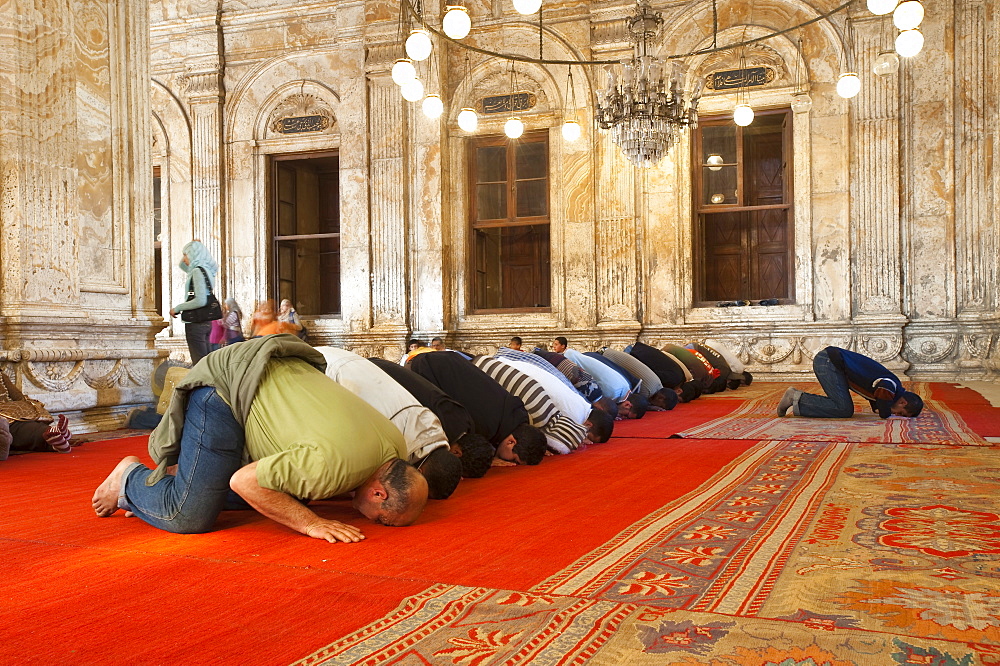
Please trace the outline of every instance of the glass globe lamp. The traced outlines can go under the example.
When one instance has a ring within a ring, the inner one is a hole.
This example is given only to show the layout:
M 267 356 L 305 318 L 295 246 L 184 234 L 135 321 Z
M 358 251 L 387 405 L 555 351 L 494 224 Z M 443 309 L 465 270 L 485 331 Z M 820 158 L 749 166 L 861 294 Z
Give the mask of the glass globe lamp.
M 524 131 L 524 123 L 517 117 L 512 117 L 506 121 L 504 128 L 504 132 L 507 137 L 514 139 L 521 137 Z
M 733 119 L 736 124 L 740 126 L 748 126 L 753 122 L 754 116 L 754 111 L 748 104 L 743 103 L 735 105 L 733 113 Z
M 421 61 L 425 60 L 430 56 L 432 49 L 432 43 L 430 34 L 426 29 L 413 29 L 405 42 L 405 50 L 408 57 L 415 61 Z
M 883 52 L 876 57 L 873 63 L 872 70 L 874 74 L 884 77 L 897 73 L 899 66 L 899 56 L 893 52 Z
M 400 87 L 400 91 L 404 99 L 411 102 L 415 102 L 424 97 L 424 87 L 421 81 L 416 78 L 404 84 Z
M 723 156 L 716 154 L 710 154 L 706 159 L 706 164 L 710 171 L 720 171 L 724 162 Z
M 867 7 L 870 12 L 876 15 L 883 15 L 888 14 L 894 10 L 898 3 L 898 0 L 867 0 Z
M 922 50 L 924 43 L 924 38 L 921 32 L 917 29 L 900 32 L 895 41 L 895 48 L 898 55 L 904 57 L 912 57 L 918 54 Z
M 513 0 L 513 6 L 517 12 L 523 15 L 531 15 L 537 13 L 540 9 L 542 2 L 541 0 Z
M 791 106 L 794 113 L 804 113 L 809 111 L 812 106 L 812 98 L 806 93 L 798 93 L 792 97 Z
M 917 0 L 907 0 L 898 5 L 893 12 L 893 23 L 898 29 L 902 31 L 914 29 L 918 27 L 924 18 L 924 9 L 922 4 Z
M 462 39 L 468 35 L 471 29 L 471 19 L 465 6 L 453 5 L 446 8 L 446 13 L 442 20 L 442 29 L 447 36 L 453 39 Z
M 430 119 L 438 119 L 443 113 L 444 107 L 443 102 L 439 95 L 435 94 L 428 94 L 424 99 L 422 106 L 422 110 L 425 116 Z
M 857 95 L 861 89 L 861 83 L 860 79 L 856 73 L 842 73 L 839 78 L 836 86 L 837 94 L 845 99 L 850 99 Z
M 470 133 L 476 131 L 478 124 L 478 114 L 471 108 L 466 107 L 462 109 L 458 115 L 457 120 L 459 126 L 462 130 Z
M 406 58 L 395 60 L 391 70 L 391 75 L 392 79 L 396 84 L 401 86 L 416 78 L 416 70 L 411 60 Z
M 580 138 L 582 131 L 580 124 L 574 120 L 568 120 L 563 123 L 561 130 L 563 138 L 569 142 L 573 142 Z

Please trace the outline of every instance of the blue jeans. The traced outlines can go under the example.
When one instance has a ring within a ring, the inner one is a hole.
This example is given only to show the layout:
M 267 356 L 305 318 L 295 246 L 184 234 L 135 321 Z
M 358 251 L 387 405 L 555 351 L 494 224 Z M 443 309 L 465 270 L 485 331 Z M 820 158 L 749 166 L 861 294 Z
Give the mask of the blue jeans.
M 211 386 L 192 390 L 188 397 L 176 475 L 168 475 L 152 486 L 145 483 L 151 471 L 138 463 L 126 473 L 123 489 L 128 508 L 147 523 L 169 532 L 190 534 L 210 531 L 221 511 L 226 508 L 235 508 L 228 502 L 230 493 L 229 479 L 241 466 L 244 447 L 244 429 L 236 420 L 231 409 Z
M 820 396 L 803 392 L 799 396 L 794 413 L 799 416 L 817 418 L 848 418 L 854 415 L 855 408 L 850 393 L 849 385 L 844 371 L 836 367 L 829 358 L 828 353 L 824 350 L 816 355 L 813 362 L 814 373 L 827 396 Z

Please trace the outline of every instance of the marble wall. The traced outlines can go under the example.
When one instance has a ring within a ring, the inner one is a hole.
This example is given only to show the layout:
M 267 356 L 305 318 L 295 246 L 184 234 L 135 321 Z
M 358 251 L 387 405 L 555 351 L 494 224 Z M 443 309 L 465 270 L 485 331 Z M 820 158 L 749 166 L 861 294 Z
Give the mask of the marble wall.
M 997 0 L 925 0 L 924 51 L 887 77 L 870 74 L 873 59 L 896 36 L 890 22 L 870 16 L 862 5 L 840 15 L 746 49 L 745 65 L 769 65 L 777 74 L 772 82 L 750 93 L 755 108 L 789 106 L 800 70 L 813 107 L 792 118 L 794 302 L 773 307 L 695 307 L 690 142 L 685 135 L 662 163 L 646 171 L 631 168 L 605 133 L 592 126 L 594 90 L 604 82 L 597 68 L 574 67 L 576 114 L 585 127 L 581 140 L 569 144 L 558 131 L 568 105 L 566 66 L 514 65 L 519 88 L 533 92 L 537 105 L 521 116 L 529 130 L 549 131 L 552 307 L 546 311 L 488 315 L 471 309 L 466 134 L 457 127 L 457 110 L 510 89 L 509 65 L 438 43 L 435 57 L 422 73 L 445 99 L 446 115 L 433 122 L 400 97 L 387 73 L 400 53 L 398 3 L 379 1 L 154 0 L 150 3 L 153 159 L 164 172 L 164 309 L 183 299 L 183 275 L 174 269 L 182 244 L 195 237 L 209 243 L 221 260 L 221 290 L 247 306 L 269 294 L 267 177 L 270 156 L 336 150 L 340 156 L 343 315 L 309 322 L 314 340 L 396 358 L 406 337 L 444 334 L 451 346 L 486 353 L 516 333 L 536 344 L 562 333 L 584 348 L 642 339 L 651 343 L 725 337 L 761 377 L 805 376 L 814 353 L 829 343 L 855 348 L 916 379 L 996 378 L 1000 372 L 996 155 L 997 85 Z M 634 4 L 603 1 L 544 3 L 544 55 L 555 59 L 619 59 L 628 53 L 622 21 Z M 718 4 L 719 43 L 761 35 L 813 17 L 838 3 L 822 2 L 815 8 L 789 0 Z M 509 2 L 472 0 L 473 45 L 536 56 L 538 24 L 515 15 Z M 655 2 L 667 25 L 656 47 L 662 53 L 696 52 L 712 43 L 712 5 Z M 81 257 L 120 251 L 114 212 L 81 198 L 64 204 L 78 207 L 82 233 L 55 241 L 74 244 Z M 325 128 L 304 135 L 275 132 L 272 121 L 303 105 L 332 119 Z M 128 273 L 101 272 L 88 261 L 76 268 L 53 266 L 55 286 L 77 280 L 109 287 Z M 75 168 L 88 192 L 115 186 L 99 150 L 89 150 Z M 688 57 L 687 85 L 709 73 L 739 66 L 739 56 L 723 51 Z M 848 61 L 862 75 L 862 93 L 850 101 L 835 95 L 835 80 Z M 100 42 L 77 37 L 82 67 L 96 73 L 107 69 Z M 183 356 L 183 325 L 172 321 L 156 340 L 157 348 Z M 736 100 L 731 93 L 705 94 L 700 109 L 706 115 L 729 113 Z M 115 112 L 106 96 L 87 93 L 87 119 Z M 99 123 L 77 122 L 80 143 L 102 145 Z M 482 117 L 478 134 L 500 134 L 504 117 Z M 152 256 L 134 237 L 132 262 Z M 89 9 L 99 0 L 74 0 Z
M 151 400 L 150 377 L 155 361 L 164 354 L 154 347 L 153 335 L 163 327 L 151 299 L 153 283 L 152 240 L 149 178 L 134 176 L 149 173 L 148 4 L 139 1 L 79 0 L 0 2 L 0 182 L 0 253 L 4 257 L 0 298 L 0 367 L 27 395 L 40 399 L 53 411 L 68 413 L 77 431 L 106 428 L 121 422 L 122 411 L 130 405 Z

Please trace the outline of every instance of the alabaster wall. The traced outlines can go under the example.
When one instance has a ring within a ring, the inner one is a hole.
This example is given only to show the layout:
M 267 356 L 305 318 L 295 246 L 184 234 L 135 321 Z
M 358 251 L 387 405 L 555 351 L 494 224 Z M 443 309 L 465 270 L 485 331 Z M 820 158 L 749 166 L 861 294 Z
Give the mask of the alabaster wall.
M 0 367 L 26 394 L 42 400 L 51 411 L 68 413 L 77 431 L 104 428 L 120 422 L 122 409 L 151 399 L 149 376 L 159 352 L 153 347 L 153 336 L 162 326 L 152 304 L 152 253 L 133 250 L 152 244 L 149 174 L 148 6 L 142 1 L 66 0 L 59 2 L 0 3 L 0 209 L 0 252 L 4 258 L 0 302 Z
M 431 122 L 400 96 L 387 71 L 400 52 L 397 2 L 151 2 L 154 160 L 170 175 L 164 194 L 165 308 L 183 299 L 183 275 L 174 269 L 182 244 L 195 237 L 207 242 L 222 260 L 221 290 L 247 306 L 267 295 L 267 167 L 269 155 L 339 149 L 341 166 L 343 316 L 309 322 L 313 339 L 395 358 L 406 337 L 444 334 L 452 347 L 487 353 L 516 333 L 530 343 L 545 343 L 561 333 L 583 348 L 624 344 L 638 337 L 653 344 L 718 337 L 726 338 L 761 377 L 804 376 L 816 351 L 831 343 L 857 349 L 914 378 L 948 380 L 996 377 L 1000 368 L 996 210 L 997 84 L 996 2 L 926 0 L 924 51 L 884 79 L 869 73 L 873 58 L 896 36 L 893 27 L 857 6 L 847 41 L 844 14 L 747 48 L 745 65 L 766 64 L 778 73 L 773 82 L 750 93 L 755 108 L 789 106 L 799 70 L 814 105 L 793 117 L 795 304 L 725 308 L 693 306 L 691 148 L 686 135 L 662 163 L 646 171 L 631 167 L 606 135 L 592 126 L 594 90 L 604 83 L 598 68 L 574 67 L 575 95 L 566 95 L 567 67 L 515 63 L 518 88 L 535 93 L 536 107 L 521 115 L 528 129 L 549 131 L 552 306 L 546 313 L 482 314 L 470 310 L 467 139 L 454 120 L 459 109 L 510 89 L 510 64 L 439 45 L 432 75 L 446 103 L 446 115 Z M 633 10 L 630 2 L 545 2 L 545 57 L 559 59 L 620 59 L 629 53 L 622 20 Z M 752 3 L 717 3 L 721 43 L 759 36 L 814 17 L 817 9 L 791 0 L 763 0 Z M 499 1 L 467 3 L 474 22 L 471 44 L 536 56 L 538 27 Z M 712 4 L 653 4 L 667 19 L 657 49 L 662 53 L 692 53 L 711 45 Z M 687 86 L 714 71 L 740 67 L 739 55 L 723 51 L 688 58 Z M 332 118 L 324 130 L 290 136 L 273 131 L 273 121 L 303 110 Z M 834 84 L 845 62 L 853 62 L 863 81 L 862 93 L 851 101 L 837 97 Z M 585 131 L 576 143 L 564 142 L 558 128 L 573 96 Z M 705 114 L 728 113 L 736 102 L 733 94 L 705 94 L 700 109 Z M 183 328 L 176 322 L 158 340 L 162 348 L 183 354 Z M 478 134 L 501 134 L 503 118 L 482 116 Z

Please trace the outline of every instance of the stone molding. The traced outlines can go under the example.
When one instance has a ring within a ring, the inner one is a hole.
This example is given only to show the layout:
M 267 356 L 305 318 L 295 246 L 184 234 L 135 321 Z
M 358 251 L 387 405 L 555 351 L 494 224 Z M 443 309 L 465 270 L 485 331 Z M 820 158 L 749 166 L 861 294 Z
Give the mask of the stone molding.
M 4 352 L 0 360 L 7 361 L 4 371 L 14 382 L 18 374 L 36 387 L 50 393 L 63 393 L 74 390 L 83 390 L 85 386 L 97 391 L 104 391 L 129 385 L 141 388 L 148 387 L 153 365 L 149 362 L 163 355 L 155 350 L 137 350 L 130 353 L 110 352 L 99 350 L 18 350 Z M 46 402 L 45 396 L 24 388 L 25 392 Z M 106 368 L 108 360 L 114 362 L 110 369 Z

